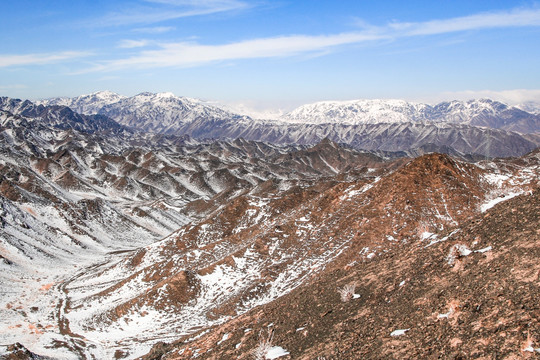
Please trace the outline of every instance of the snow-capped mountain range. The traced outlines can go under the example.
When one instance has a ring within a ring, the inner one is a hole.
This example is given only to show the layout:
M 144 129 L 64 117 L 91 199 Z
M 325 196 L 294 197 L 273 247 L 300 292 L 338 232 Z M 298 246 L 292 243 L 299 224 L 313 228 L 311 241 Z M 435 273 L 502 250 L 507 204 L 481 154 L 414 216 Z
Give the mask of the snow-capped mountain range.
M 403 100 L 353 100 L 351 101 L 325 101 L 304 105 L 282 116 L 280 120 L 291 123 L 300 123 L 319 124 L 336 123 L 352 125 L 365 124 L 388 123 L 419 121 L 426 121 L 425 112 L 429 105 L 407 102 Z
M 408 102 L 401 100 L 373 100 L 327 101 L 304 105 L 274 120 L 258 120 L 226 110 L 208 102 L 174 95 L 170 93 L 142 93 L 131 97 L 127 97 L 108 92 L 98 92 L 93 94 L 70 98 L 60 98 L 40 101 L 41 105 L 64 105 L 82 113 L 103 115 L 112 118 L 120 124 L 140 131 L 171 135 L 188 135 L 195 138 L 243 139 L 283 144 L 315 144 L 325 138 L 363 150 L 374 151 L 398 151 L 415 152 L 419 148 L 429 148 L 433 151 L 454 152 L 484 156 L 520 156 L 540 145 L 540 116 L 488 99 L 444 102 L 434 105 Z
M 367 124 L 413 122 L 452 123 L 489 127 L 525 133 L 536 132 L 540 130 L 540 121 L 538 116 L 490 99 L 481 99 L 477 100 L 443 102 L 433 106 L 427 104 L 408 102 L 401 100 L 364 100 L 342 101 L 326 101 L 302 106 L 283 116 L 281 120 L 294 123 L 324 124 L 331 123 L 348 124 L 352 125 Z
M 296 124 L 336 124 L 349 125 L 420 122 L 439 123 L 452 123 L 486 127 L 526 133 L 540 132 L 540 116 L 500 102 L 488 99 L 443 102 L 434 105 L 396 100 L 373 99 L 375 100 L 327 101 L 304 105 L 274 120 L 281 123 Z M 141 128 L 147 131 L 163 133 L 174 133 L 183 126 L 201 118 L 217 120 L 225 120 L 255 122 L 262 122 L 243 115 L 239 115 L 204 101 L 185 97 L 178 97 L 171 93 L 142 93 L 131 97 L 127 97 L 106 91 L 70 98 L 56 98 L 37 102 L 46 105 L 65 105 L 82 114 L 100 114 L 108 116 L 124 125 Z
M 74 129 L 90 133 L 113 131 L 117 136 L 112 138 L 113 144 L 120 134 L 141 140 L 144 144 L 149 135 L 162 136 L 188 136 L 198 139 L 242 139 L 279 144 L 297 144 L 306 145 L 315 144 L 326 138 L 339 143 L 346 144 L 358 150 L 381 152 L 397 152 L 398 156 L 403 156 L 428 152 L 442 152 L 457 156 L 466 155 L 490 157 L 520 156 L 536 148 L 540 143 L 540 136 L 533 134 L 521 134 L 500 129 L 448 122 L 384 122 L 352 125 L 337 123 L 320 124 L 300 123 L 291 123 L 280 121 L 254 121 L 249 118 L 234 115 L 230 117 L 210 106 L 201 105 L 205 112 L 217 115 L 204 116 L 194 110 L 190 115 L 193 121 L 180 123 L 168 122 L 167 129 L 158 121 L 161 117 L 155 114 L 160 111 L 168 116 L 171 112 L 165 111 L 163 103 L 151 102 L 149 114 L 146 118 L 141 110 L 135 118 L 140 118 L 142 123 L 133 122 L 131 127 L 119 124 L 105 115 L 79 115 L 66 106 L 55 105 L 51 106 L 36 105 L 31 102 L 7 98 L 0 98 L 0 108 L 13 114 L 26 117 L 27 121 L 37 121 L 62 129 Z M 160 97 L 176 103 L 185 101 L 169 95 Z M 135 106 L 123 108 L 132 115 L 140 110 Z M 136 101 L 130 97 L 104 107 L 117 106 L 124 101 Z M 140 95 L 145 98 L 152 95 Z

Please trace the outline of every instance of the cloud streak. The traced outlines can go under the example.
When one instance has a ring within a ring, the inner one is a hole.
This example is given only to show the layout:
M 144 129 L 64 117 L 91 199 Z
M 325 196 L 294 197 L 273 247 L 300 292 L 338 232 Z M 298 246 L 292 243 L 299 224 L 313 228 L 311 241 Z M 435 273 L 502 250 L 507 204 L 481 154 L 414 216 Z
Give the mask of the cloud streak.
M 416 23 L 401 23 L 397 22 L 389 24 L 388 28 L 396 31 L 397 35 L 408 36 L 433 35 L 473 30 L 480 30 L 494 28 L 519 27 L 532 26 L 540 26 L 540 10 L 536 9 L 515 9 L 510 11 L 485 13 L 448 19 L 438 20 Z
M 466 31 L 499 28 L 534 26 L 540 26 L 540 9 L 516 9 L 507 11 L 477 14 L 469 16 L 423 22 L 411 23 L 393 22 L 383 26 L 364 26 L 362 31 L 328 35 L 296 35 L 254 39 L 219 45 L 206 45 L 193 42 L 169 43 L 158 45 L 157 49 L 140 51 L 137 55 L 104 63 L 93 68 L 88 71 L 108 71 L 129 68 L 178 67 L 193 67 L 215 62 L 246 59 L 282 57 L 287 57 L 327 52 L 341 46 L 384 40 L 395 40 L 408 37 L 427 36 Z M 191 1 L 155 0 L 156 1 L 172 3 L 191 3 Z
M 75 73 L 106 72 L 119 70 L 176 67 L 192 67 L 227 61 L 268 58 L 321 55 L 329 53 L 340 47 L 366 43 L 401 39 L 411 37 L 428 36 L 467 31 L 501 28 L 532 26 L 540 26 L 540 9 L 522 9 L 476 14 L 468 16 L 412 23 L 394 22 L 381 26 L 363 25 L 360 31 L 326 35 L 290 35 L 246 40 L 223 44 L 210 45 L 194 42 L 159 43 L 147 40 L 124 40 L 117 44 L 120 49 L 136 49 L 136 54 L 113 60 L 102 60 L 92 67 Z M 70 51 L 65 52 L 17 55 L 0 55 L 0 67 L 31 65 L 40 65 L 67 61 L 90 55 L 86 52 Z M 243 2 L 232 0 L 146 0 L 150 2 L 171 6 L 187 7 L 192 13 L 215 12 L 244 6 Z M 155 27 L 156 31 L 168 31 L 169 28 Z
M 190 67 L 213 62 L 242 59 L 285 57 L 325 50 L 330 47 L 379 39 L 377 35 L 358 33 L 346 33 L 330 36 L 291 36 L 257 39 L 221 45 L 203 45 L 195 43 L 180 43 L 162 44 L 159 49 L 142 51 L 138 55 L 128 58 L 109 62 L 102 66 L 98 66 L 93 70 L 112 70 L 125 68 L 174 67 Z
M 138 24 L 150 24 L 187 17 L 208 15 L 245 9 L 251 6 L 245 2 L 237 0 L 204 0 L 198 1 L 166 0 L 148 0 L 145 2 L 154 4 L 154 6 L 140 6 L 124 11 L 109 14 L 97 22 L 100 26 L 122 26 Z
M 119 42 L 118 47 L 120 48 L 127 49 L 144 47 L 148 46 L 151 42 L 148 40 L 123 40 Z
M 157 34 L 161 34 L 175 30 L 175 27 L 169 26 L 159 26 L 155 27 L 146 27 L 134 29 L 132 31 L 136 33 Z
M 41 53 L 18 55 L 0 54 L 0 67 L 24 66 L 29 65 L 44 65 L 46 64 L 62 62 L 88 56 L 91 54 L 87 52 L 69 51 L 63 51 L 65 52 L 53 53 Z

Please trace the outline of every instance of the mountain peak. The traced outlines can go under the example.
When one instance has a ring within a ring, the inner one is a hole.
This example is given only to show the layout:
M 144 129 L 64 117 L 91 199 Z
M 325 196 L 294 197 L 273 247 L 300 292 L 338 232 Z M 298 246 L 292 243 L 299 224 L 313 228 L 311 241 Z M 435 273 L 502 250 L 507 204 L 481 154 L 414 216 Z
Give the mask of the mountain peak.
M 338 148 L 340 146 L 335 142 L 330 139 L 331 138 L 326 137 L 325 138 L 321 140 L 317 146 L 330 146 L 334 148 Z
M 156 93 L 156 97 L 169 98 L 173 97 L 177 97 L 176 95 L 171 92 L 163 92 L 159 93 Z
M 89 95 L 94 95 L 102 97 L 111 96 L 122 96 L 118 94 L 109 90 L 101 90 L 92 93 Z M 86 95 L 81 95 L 84 96 Z

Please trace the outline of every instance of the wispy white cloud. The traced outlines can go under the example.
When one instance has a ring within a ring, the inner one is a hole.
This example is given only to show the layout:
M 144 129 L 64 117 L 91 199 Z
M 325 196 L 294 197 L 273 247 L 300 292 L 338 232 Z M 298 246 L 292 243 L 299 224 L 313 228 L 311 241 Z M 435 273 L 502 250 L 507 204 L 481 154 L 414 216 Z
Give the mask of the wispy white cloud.
M 147 2 L 164 4 L 176 6 L 200 6 L 213 7 L 233 4 L 234 3 L 238 3 L 241 1 L 235 0 L 144 0 Z
M 12 84 L 10 85 L 0 85 L 0 89 L 1 91 L 12 90 L 19 90 L 28 88 L 28 86 L 23 84 Z
M 160 34 L 169 32 L 175 30 L 175 27 L 169 26 L 158 26 L 156 27 L 146 27 L 133 29 L 132 31 L 136 33 L 156 34 Z
M 329 52 L 339 46 L 384 40 L 396 40 L 400 38 L 433 35 L 471 30 L 478 30 L 494 28 L 533 26 L 540 26 L 540 9 L 515 9 L 507 11 L 485 13 L 448 19 L 413 23 L 392 22 L 384 26 L 370 26 L 366 24 L 362 24 L 363 29 L 357 32 L 353 32 L 329 35 L 294 35 L 255 39 L 225 44 L 211 45 L 206 45 L 195 42 L 168 43 L 159 45 L 156 49 L 142 51 L 138 54 L 131 57 L 108 62 L 95 67 L 89 71 L 110 70 L 129 68 L 175 67 L 186 67 L 197 66 L 213 62 L 245 59 L 283 57 L 302 55 L 310 55 Z M 155 1 L 171 3 L 192 3 L 192 1 L 160 0 Z M 220 1 L 202 1 L 216 5 Z
M 90 55 L 90 52 L 67 51 L 63 52 L 53 53 L 46 53 L 24 54 L 23 55 L 17 54 L 9 55 L 11 54 L 0 54 L 0 67 L 5 67 L 29 65 L 41 65 L 60 62 L 71 60 L 77 58 L 85 57 Z
M 146 0 L 147 3 L 157 4 L 154 6 L 149 5 L 141 6 L 135 6 L 129 9 L 113 13 L 107 15 L 99 21 L 95 22 L 101 26 L 105 25 L 111 26 L 141 24 L 151 24 L 169 20 L 187 17 L 208 15 L 245 9 L 251 7 L 248 3 L 238 0 L 208 0 L 194 1 L 172 0 Z
M 178 43 L 162 44 L 157 50 L 146 50 L 133 57 L 112 61 L 97 67 L 92 70 L 112 70 L 124 68 L 175 67 L 190 67 L 212 62 L 231 60 L 260 58 L 283 57 L 321 51 L 331 47 L 379 39 L 380 36 L 367 33 L 345 33 L 328 36 L 291 36 L 257 39 L 221 45 L 203 45 L 195 43 Z
M 540 9 L 528 9 L 520 8 L 508 11 L 483 13 L 467 16 L 448 19 L 435 20 L 424 22 L 412 23 L 394 22 L 389 24 L 386 28 L 391 31 L 392 29 L 396 32 L 395 36 L 407 36 L 432 35 L 472 30 L 477 30 L 493 28 L 536 26 L 540 25 Z
M 104 76 L 96 79 L 96 81 L 100 82 L 105 81 L 115 81 L 121 78 L 118 76 L 112 75 L 114 76 Z
M 132 48 L 136 48 L 148 46 L 151 42 L 152 41 L 146 40 L 131 40 L 127 39 L 119 42 L 118 47 L 127 49 Z

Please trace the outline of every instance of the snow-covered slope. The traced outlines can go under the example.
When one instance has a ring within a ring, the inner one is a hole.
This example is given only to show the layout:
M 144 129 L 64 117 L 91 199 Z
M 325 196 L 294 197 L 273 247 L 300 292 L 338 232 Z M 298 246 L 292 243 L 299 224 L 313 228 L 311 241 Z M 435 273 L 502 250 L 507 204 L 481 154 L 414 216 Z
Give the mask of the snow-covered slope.
M 304 105 L 284 115 L 280 119 L 286 122 L 292 123 L 309 124 L 320 124 L 335 123 L 352 125 L 420 121 L 426 121 L 425 111 L 428 105 L 415 103 L 411 103 L 401 100 L 376 100 L 329 101 L 325 101 Z
M 198 119 L 240 120 L 246 117 L 229 112 L 200 100 L 186 97 L 179 97 L 169 92 L 163 93 L 154 93 L 146 92 L 130 97 L 123 96 L 107 91 L 103 91 L 70 99 L 60 98 L 40 101 L 44 104 L 59 104 L 68 106 L 76 111 L 86 114 L 99 114 L 107 116 L 115 120 L 120 124 L 145 131 L 164 134 L 178 134 L 178 129 Z
M 431 108 L 430 118 L 434 121 L 441 121 L 453 123 L 458 123 L 514 131 L 525 133 L 532 133 L 540 131 L 540 117 L 536 115 L 528 113 L 518 108 L 509 106 L 500 102 L 495 101 L 488 99 L 480 99 L 478 100 L 443 102 Z
M 87 115 L 98 114 L 103 107 L 117 102 L 127 97 L 110 91 L 99 91 L 91 94 L 83 95 L 77 97 L 71 98 L 66 97 L 54 98 L 46 100 L 36 101 L 36 104 L 51 105 L 57 105 L 70 107 L 74 111 L 78 113 Z
M 540 131 L 540 118 L 534 114 L 528 113 L 521 109 L 488 99 L 480 99 L 476 100 L 443 102 L 433 106 L 425 104 L 408 102 L 401 100 L 364 100 L 342 101 L 326 101 L 302 106 L 283 116 L 281 120 L 289 123 L 312 124 L 325 124 L 332 123 L 356 125 L 363 124 L 393 123 L 406 122 L 441 122 L 482 126 L 522 132 L 527 133 Z

